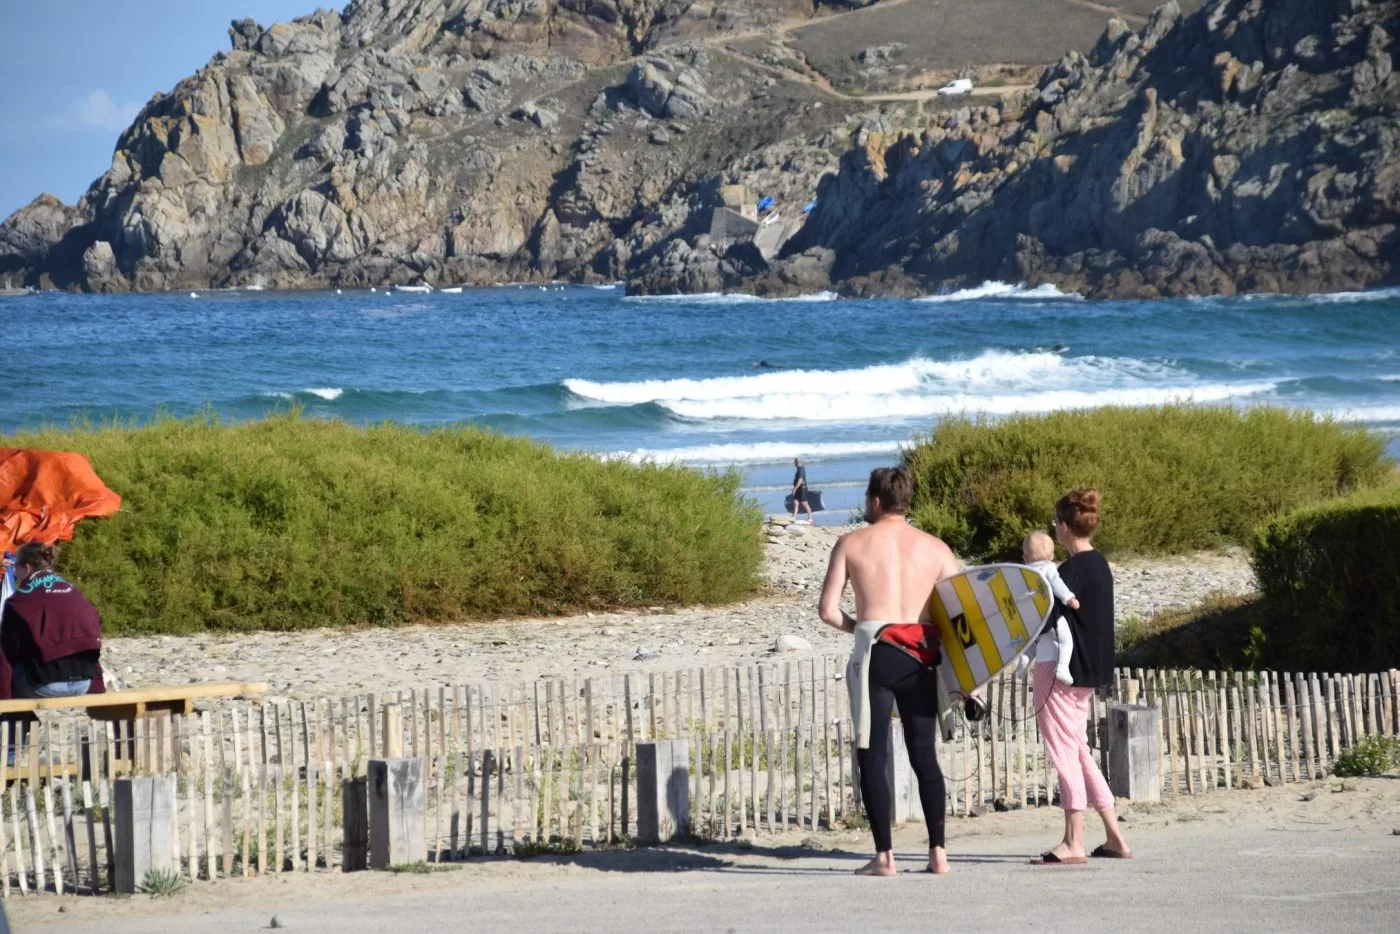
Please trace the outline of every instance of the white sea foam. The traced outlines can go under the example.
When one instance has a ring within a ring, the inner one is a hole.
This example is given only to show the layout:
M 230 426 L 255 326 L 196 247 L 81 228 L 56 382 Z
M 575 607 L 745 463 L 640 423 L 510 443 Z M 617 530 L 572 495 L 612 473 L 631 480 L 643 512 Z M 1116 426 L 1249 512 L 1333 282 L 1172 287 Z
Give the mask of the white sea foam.
M 562 385 L 586 404 L 624 405 L 657 402 L 750 399 L 799 394 L 833 397 L 849 395 L 938 394 L 1081 387 L 1087 384 L 1106 387 L 1128 383 L 1159 383 L 1184 378 L 1180 372 L 1161 362 L 1091 356 L 1070 358 L 1047 352 L 1036 353 L 988 351 L 972 358 L 938 361 L 916 358 L 907 361 L 847 370 L 761 370 L 745 376 L 607 383 L 567 378 Z
M 575 379 L 565 380 L 574 407 L 656 404 L 680 417 L 691 419 L 793 420 L 827 422 L 863 422 L 876 419 L 919 419 L 958 413 L 1001 415 L 1110 405 L 1135 406 L 1182 402 L 1217 402 L 1258 396 L 1275 389 L 1275 382 L 1203 382 L 1167 362 L 1124 358 L 988 351 L 969 359 L 938 361 L 916 358 L 900 363 L 836 371 L 766 370 L 743 376 L 608 383 Z
M 770 442 L 703 445 L 670 449 L 645 449 L 617 452 L 608 456 L 638 462 L 701 464 L 779 464 L 789 462 L 794 458 L 825 459 L 864 455 L 884 455 L 898 453 L 902 442 L 891 441 L 886 442 L 815 443 L 805 445 L 794 442 Z
M 686 400 L 717 400 L 763 396 L 776 393 L 831 392 L 860 388 L 876 391 L 893 392 L 918 388 L 926 361 L 916 360 L 910 362 L 843 371 L 797 370 L 760 370 L 752 375 L 698 379 L 651 380 L 635 382 L 606 383 L 567 378 L 563 384 L 574 395 L 590 402 L 616 405 Z
M 979 286 L 958 290 L 947 294 L 924 296 L 916 300 L 924 302 L 955 302 L 988 299 L 1031 299 L 1048 300 L 1052 299 L 1073 300 L 1083 299 L 1076 293 L 1064 293 L 1048 282 L 1027 290 L 1024 286 L 989 280 L 984 282 Z
M 1307 302 L 1317 304 L 1347 304 L 1365 302 L 1400 300 L 1400 288 L 1391 287 L 1362 291 L 1327 293 L 1314 294 L 1297 297 Z
M 1371 405 L 1343 406 L 1332 408 L 1309 407 L 1315 411 L 1330 415 L 1341 421 L 1371 423 L 1381 423 L 1400 422 L 1400 405 L 1372 404 Z
M 821 481 L 823 492 L 835 489 L 856 489 L 864 487 L 868 481 L 864 479 L 840 480 L 831 480 L 824 477 Z M 791 484 L 784 483 L 782 484 L 761 484 L 742 487 L 740 491 L 744 493 L 768 493 L 775 492 L 786 493 L 791 491 Z M 821 461 L 825 458 L 809 456 L 807 462 L 811 463 Z M 783 459 L 777 463 L 788 463 L 791 459 Z
M 774 301 L 787 302 L 826 302 L 838 300 L 840 296 L 836 293 L 831 291 L 824 290 L 816 293 L 793 296 L 784 298 L 774 299 Z
M 711 305 L 722 305 L 770 302 L 790 303 L 797 302 L 827 302 L 839 300 L 840 296 L 834 292 L 824 290 L 816 293 L 776 298 L 766 298 L 744 293 L 705 293 L 626 296 L 624 300 L 631 302 L 668 302 Z
M 764 301 L 756 296 L 743 293 L 697 293 L 689 294 L 639 295 L 625 297 L 623 301 L 634 302 L 674 302 L 698 304 L 735 304 L 757 302 Z
M 1272 391 L 1276 384 L 1266 382 L 1243 384 L 1208 384 L 1192 386 L 1119 388 L 1096 391 L 1062 389 L 1039 392 L 983 395 L 966 393 L 927 395 L 850 393 L 835 397 L 813 394 L 783 394 L 741 399 L 662 402 L 661 406 L 681 417 L 697 419 L 791 420 L 853 422 L 877 419 L 904 419 L 963 414 L 1004 415 L 1109 406 L 1143 406 L 1176 403 L 1205 403 L 1239 399 Z
M 316 396 L 327 401 L 335 401 L 343 395 L 344 390 L 340 388 L 309 388 L 303 391 L 308 394 Z

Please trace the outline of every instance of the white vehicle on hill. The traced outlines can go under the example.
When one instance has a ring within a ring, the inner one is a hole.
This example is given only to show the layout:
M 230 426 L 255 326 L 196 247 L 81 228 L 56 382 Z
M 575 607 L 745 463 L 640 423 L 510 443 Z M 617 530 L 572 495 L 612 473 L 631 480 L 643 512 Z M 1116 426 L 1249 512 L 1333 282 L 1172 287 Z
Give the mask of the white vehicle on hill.
M 962 78 L 953 81 L 938 89 L 937 94 L 940 96 L 958 96 L 968 94 L 973 90 L 974 85 L 971 79 Z

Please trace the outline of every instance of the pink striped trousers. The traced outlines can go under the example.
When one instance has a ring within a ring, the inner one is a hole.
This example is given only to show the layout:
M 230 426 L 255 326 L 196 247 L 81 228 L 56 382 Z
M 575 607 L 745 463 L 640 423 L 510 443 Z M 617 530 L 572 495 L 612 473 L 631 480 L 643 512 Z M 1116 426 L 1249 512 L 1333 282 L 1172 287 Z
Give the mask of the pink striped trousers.
M 1087 728 L 1093 688 L 1064 686 L 1055 680 L 1055 663 L 1039 662 L 1033 665 L 1033 682 L 1037 713 L 1037 721 L 1044 740 L 1048 760 L 1058 774 L 1061 807 L 1069 812 L 1086 810 L 1086 804 L 1098 811 L 1114 806 L 1114 799 L 1087 743 Z

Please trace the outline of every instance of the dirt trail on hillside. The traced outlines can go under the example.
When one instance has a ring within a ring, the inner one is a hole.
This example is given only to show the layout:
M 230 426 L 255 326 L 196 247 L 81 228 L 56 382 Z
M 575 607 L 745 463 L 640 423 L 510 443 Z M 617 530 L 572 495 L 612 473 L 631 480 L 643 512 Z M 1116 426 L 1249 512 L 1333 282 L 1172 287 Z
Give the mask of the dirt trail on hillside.
M 857 102 L 922 102 L 938 98 L 937 88 L 917 89 L 905 91 L 850 94 L 835 88 L 826 76 L 811 65 L 802 51 L 789 43 L 792 33 L 805 27 L 828 26 L 838 21 L 920 2 L 920 0 L 882 0 L 864 7 L 814 18 L 788 18 L 771 27 L 717 35 L 700 40 L 700 44 L 714 48 L 781 79 L 813 87 L 836 99 Z M 738 43 L 767 38 L 787 49 L 805 70 L 797 70 L 778 64 L 766 63 L 735 47 Z M 1104 13 L 1106 17 L 1116 16 L 1135 26 L 1146 22 L 1145 18 L 1117 7 L 1084 0 L 1049 0 L 1053 2 L 1082 7 Z M 980 86 L 964 97 L 1007 97 L 1030 89 L 1032 85 L 1016 84 L 996 87 Z M 663 45 L 618 63 L 629 66 L 644 60 L 647 56 L 671 47 Z

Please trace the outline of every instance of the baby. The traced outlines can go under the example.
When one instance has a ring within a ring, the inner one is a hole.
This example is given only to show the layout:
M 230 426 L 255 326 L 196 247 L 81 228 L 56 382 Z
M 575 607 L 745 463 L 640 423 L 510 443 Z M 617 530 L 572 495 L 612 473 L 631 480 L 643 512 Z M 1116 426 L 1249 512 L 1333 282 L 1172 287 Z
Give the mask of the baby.
M 1075 610 L 1079 609 L 1079 602 L 1061 578 L 1054 560 L 1054 542 L 1046 533 L 1037 531 L 1027 535 L 1023 542 L 1023 557 L 1025 563 L 1046 578 L 1054 595 L 1063 605 Z M 1037 646 L 1036 661 L 1050 661 L 1052 655 L 1056 666 L 1055 679 L 1063 684 L 1072 686 L 1073 680 L 1070 671 L 1070 660 L 1073 648 L 1073 640 L 1068 623 L 1061 614 L 1043 633 Z

